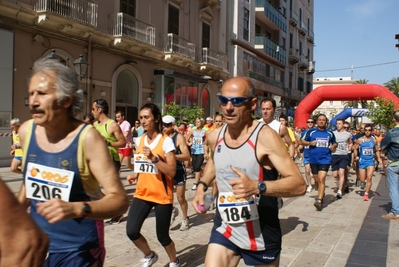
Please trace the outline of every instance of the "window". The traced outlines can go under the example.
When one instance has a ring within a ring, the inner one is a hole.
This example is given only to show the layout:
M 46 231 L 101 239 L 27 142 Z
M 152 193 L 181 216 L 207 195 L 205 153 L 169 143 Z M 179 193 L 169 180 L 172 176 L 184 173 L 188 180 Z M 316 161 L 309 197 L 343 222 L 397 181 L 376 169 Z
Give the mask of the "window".
M 282 37 L 282 46 L 285 50 L 286 42 L 286 38 L 284 37 Z
M 301 56 L 303 54 L 302 47 L 302 41 L 300 41 L 299 44 L 299 55 Z
M 121 0 L 120 5 L 120 11 L 131 16 L 135 17 L 136 7 L 136 0 Z
M 168 33 L 173 33 L 177 35 L 179 35 L 179 9 L 173 6 L 174 5 L 169 5 L 168 20 Z
M 304 88 L 304 79 L 302 77 L 298 77 L 298 90 L 302 92 L 303 92 Z
M 302 10 L 300 7 L 299 12 L 299 27 L 302 27 Z
M 210 46 L 210 25 L 204 22 L 202 22 L 202 47 L 206 47 L 209 48 Z
M 307 21 L 307 30 L 309 33 L 310 29 L 310 18 L 308 18 Z
M 307 49 L 307 58 L 310 59 L 310 49 Z
M 293 72 L 289 72 L 289 89 L 293 89 L 292 88 L 293 83 L 292 85 L 293 82 Z
M 256 24 L 255 25 L 255 34 L 256 36 L 260 36 L 261 34 L 261 29 L 260 25 Z
M 245 8 L 244 7 L 244 11 L 243 28 L 243 39 L 247 41 L 249 41 L 249 10 Z
M 289 48 L 293 48 L 293 35 L 294 34 L 290 33 L 289 40 Z

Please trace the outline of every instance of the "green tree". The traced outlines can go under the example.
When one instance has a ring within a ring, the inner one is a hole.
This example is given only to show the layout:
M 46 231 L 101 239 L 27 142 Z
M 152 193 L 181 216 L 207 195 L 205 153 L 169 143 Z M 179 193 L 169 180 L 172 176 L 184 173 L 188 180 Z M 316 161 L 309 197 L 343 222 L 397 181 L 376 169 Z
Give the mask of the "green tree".
M 389 81 L 385 83 L 384 84 L 385 88 L 386 87 L 392 92 L 396 95 L 398 95 L 399 93 L 399 77 L 395 77 L 397 78 L 393 78 Z
M 375 99 L 376 103 L 375 105 L 372 101 L 368 106 L 368 108 L 370 113 L 369 117 L 373 123 L 373 124 L 378 125 L 376 124 L 382 125 L 385 129 L 389 129 L 394 126 L 393 125 L 392 115 L 395 109 L 393 100 L 378 97 L 376 98 Z
M 169 115 L 173 116 L 176 120 L 176 124 L 180 123 L 182 118 L 185 117 L 188 119 L 189 123 L 194 123 L 196 118 L 202 117 L 204 115 L 204 111 L 201 107 L 200 109 L 195 103 L 192 108 L 185 108 L 187 107 L 182 108 L 178 105 L 173 102 L 170 103 L 163 106 L 163 112 L 164 110 L 163 116 L 165 115 Z

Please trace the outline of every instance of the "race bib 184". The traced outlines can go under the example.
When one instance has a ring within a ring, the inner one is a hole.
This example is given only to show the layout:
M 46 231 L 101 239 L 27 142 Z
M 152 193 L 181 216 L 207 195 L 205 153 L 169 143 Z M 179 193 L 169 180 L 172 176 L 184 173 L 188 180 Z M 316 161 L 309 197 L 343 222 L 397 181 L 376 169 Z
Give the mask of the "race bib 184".
M 253 195 L 248 199 L 242 198 L 237 200 L 231 192 L 223 193 L 224 192 L 219 192 L 218 210 L 224 222 L 231 224 L 242 223 L 249 221 L 255 220 L 259 218 L 257 207 Z
M 74 179 L 74 172 L 72 171 L 55 168 L 50 167 L 34 163 L 28 162 L 27 169 L 25 177 L 26 197 L 30 199 L 45 201 L 55 198 L 59 198 L 64 201 L 69 201 L 73 179 Z
M 151 160 L 147 158 L 144 154 L 135 154 L 134 157 L 134 171 L 137 173 L 143 173 L 158 174 L 158 169 L 155 165 L 155 164 L 151 162 Z

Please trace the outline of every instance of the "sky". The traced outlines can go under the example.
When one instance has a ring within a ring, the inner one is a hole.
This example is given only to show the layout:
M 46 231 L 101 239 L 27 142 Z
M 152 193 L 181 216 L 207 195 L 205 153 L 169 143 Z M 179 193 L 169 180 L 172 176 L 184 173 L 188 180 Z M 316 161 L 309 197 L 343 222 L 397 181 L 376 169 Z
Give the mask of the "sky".
M 314 33 L 315 45 L 314 49 L 315 71 L 313 78 L 338 77 L 353 77 L 353 79 L 367 79 L 369 84 L 373 83 L 382 85 L 395 77 L 399 77 L 399 49 L 394 45 L 399 44 L 394 35 L 399 34 L 399 0 L 314 0 Z M 353 64 L 353 75 L 351 70 Z M 337 71 L 330 70 L 342 69 Z M 392 62 L 396 63 L 388 64 Z

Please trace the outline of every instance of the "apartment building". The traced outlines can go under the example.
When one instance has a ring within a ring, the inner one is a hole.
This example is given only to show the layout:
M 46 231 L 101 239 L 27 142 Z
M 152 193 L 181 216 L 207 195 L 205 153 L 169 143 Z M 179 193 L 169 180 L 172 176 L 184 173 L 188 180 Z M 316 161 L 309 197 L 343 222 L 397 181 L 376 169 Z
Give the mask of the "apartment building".
M 276 114 L 284 113 L 295 108 L 303 97 L 312 91 L 312 75 L 315 70 L 315 63 L 313 56 L 314 35 L 313 30 L 313 20 L 314 0 L 228 0 L 227 4 L 228 22 L 228 31 L 227 50 L 230 75 L 244 75 L 252 79 L 255 85 L 258 98 L 271 97 L 276 100 L 278 108 Z
M 128 121 L 133 122 L 137 117 L 139 108 L 148 101 L 162 106 L 173 101 L 183 107 L 190 107 L 194 105 L 204 108 L 206 117 L 219 111 L 216 96 L 223 81 L 229 77 L 226 52 L 226 1 L 212 0 L 191 1 L 187 0 L 13 0 L 2 0 L 0 5 L 0 73 L 2 97 L 0 99 L 0 133 L 10 132 L 9 122 L 12 117 L 19 117 L 23 121 L 30 118 L 28 104 L 27 83 L 31 68 L 36 60 L 42 57 L 50 57 L 60 61 L 76 71 L 86 95 L 86 113 L 90 112 L 91 104 L 95 99 L 103 98 L 110 104 L 111 118 L 114 111 L 124 110 Z M 0 158 L 9 158 L 8 152 L 11 138 L 0 138 Z

